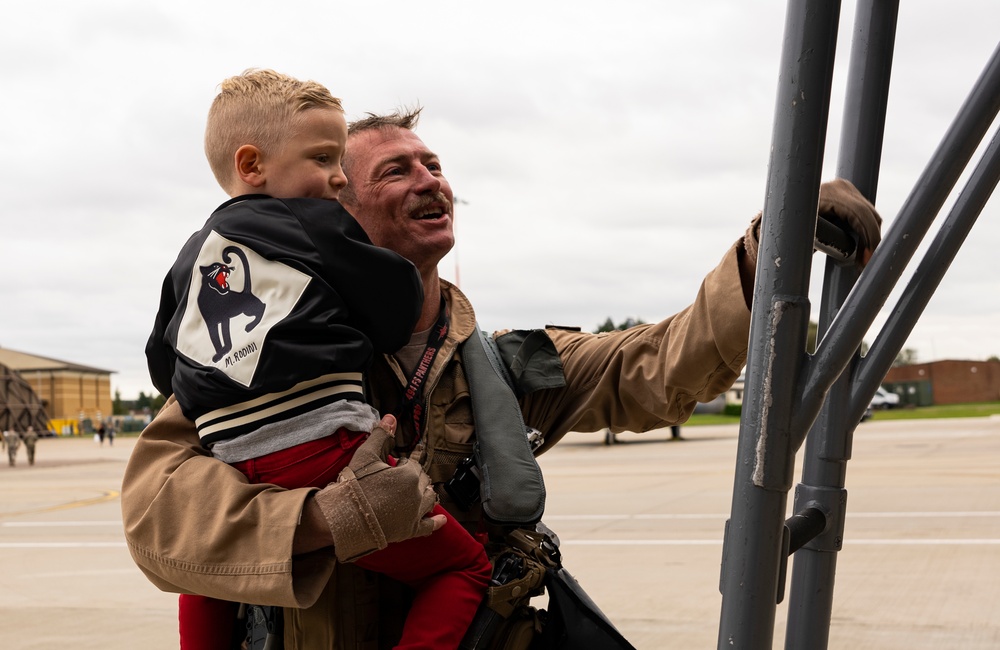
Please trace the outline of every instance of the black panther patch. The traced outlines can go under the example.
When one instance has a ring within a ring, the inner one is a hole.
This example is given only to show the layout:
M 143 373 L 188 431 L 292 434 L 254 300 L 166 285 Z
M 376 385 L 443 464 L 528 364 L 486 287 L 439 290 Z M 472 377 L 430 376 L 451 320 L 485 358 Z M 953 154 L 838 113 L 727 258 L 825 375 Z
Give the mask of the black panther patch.
M 250 266 L 245 254 L 239 247 L 229 246 L 222 253 L 222 262 L 215 262 L 211 265 L 199 267 L 202 278 L 202 284 L 198 294 L 197 303 L 207 327 L 211 342 L 215 349 L 212 359 L 216 363 L 233 349 L 230 328 L 231 320 L 238 315 L 244 315 L 252 319 L 245 326 L 245 331 L 249 333 L 261 322 L 265 309 L 265 304 L 252 293 L 252 276 Z M 242 291 L 233 291 L 228 282 L 230 274 L 237 268 L 230 265 L 233 253 L 240 258 L 244 280 Z
M 178 329 L 177 350 L 199 364 L 215 367 L 242 385 L 249 386 L 252 382 L 264 342 L 271 328 L 286 318 L 294 309 L 310 280 L 310 276 L 279 262 L 265 258 L 246 245 L 227 239 L 214 231 L 209 233 L 192 267 L 187 303 Z

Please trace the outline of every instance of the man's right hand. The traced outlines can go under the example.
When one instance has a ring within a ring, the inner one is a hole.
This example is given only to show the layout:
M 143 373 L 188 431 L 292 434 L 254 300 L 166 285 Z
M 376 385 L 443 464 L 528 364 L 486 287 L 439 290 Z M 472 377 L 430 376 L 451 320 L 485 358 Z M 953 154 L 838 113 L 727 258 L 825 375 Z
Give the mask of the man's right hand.
M 444 524 L 444 516 L 425 517 L 438 500 L 430 479 L 417 462 L 407 459 L 399 460 L 394 468 L 386 462 L 387 452 L 392 446 L 395 418 L 386 415 L 372 432 L 368 440 L 357 449 L 351 462 L 341 473 L 337 480 L 315 494 L 313 498 L 329 525 L 337 558 L 342 561 L 351 561 L 382 548 L 391 543 L 429 534 Z

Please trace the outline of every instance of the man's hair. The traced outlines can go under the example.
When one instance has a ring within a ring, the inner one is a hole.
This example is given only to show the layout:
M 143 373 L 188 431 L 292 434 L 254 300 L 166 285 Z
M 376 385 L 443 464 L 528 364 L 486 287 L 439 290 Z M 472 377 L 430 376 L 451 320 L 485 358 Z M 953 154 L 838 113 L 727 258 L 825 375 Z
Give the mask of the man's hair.
M 382 115 L 368 112 L 364 118 L 353 121 L 348 124 L 348 137 L 369 131 L 378 130 L 399 129 L 414 130 L 418 122 L 422 107 L 416 106 L 412 108 L 402 107 L 391 113 Z M 340 191 L 339 201 L 346 205 L 356 205 L 357 197 L 351 182 Z M 342 167 L 346 177 L 351 178 L 353 163 L 350 146 L 348 146 L 342 162 Z
M 214 175 L 222 187 L 228 189 L 234 179 L 235 173 L 233 162 L 235 153 L 242 145 L 251 144 L 266 152 L 272 152 L 281 146 L 296 116 L 304 111 L 315 108 L 332 108 L 343 112 L 341 101 L 332 95 L 326 87 L 314 81 L 304 81 L 267 69 L 248 69 L 241 74 L 224 80 L 219 86 L 220 90 L 209 110 L 205 135 L 205 152 Z
M 415 130 L 423 107 L 417 106 L 412 108 L 403 107 L 389 114 L 381 115 L 367 112 L 366 117 L 350 122 L 348 126 L 348 136 L 374 129 L 400 128 L 408 130 Z

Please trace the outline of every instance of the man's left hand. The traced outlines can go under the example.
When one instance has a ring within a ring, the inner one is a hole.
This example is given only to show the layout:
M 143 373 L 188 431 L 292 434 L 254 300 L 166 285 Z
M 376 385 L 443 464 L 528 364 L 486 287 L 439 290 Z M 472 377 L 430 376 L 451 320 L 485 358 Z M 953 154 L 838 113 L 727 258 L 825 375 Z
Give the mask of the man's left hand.
M 881 239 L 880 229 L 882 220 L 876 209 L 853 184 L 843 178 L 821 184 L 818 205 L 818 214 L 832 216 L 843 221 L 858 238 L 859 253 L 856 258 L 861 266 L 866 265 Z M 762 214 L 758 213 L 751 223 L 744 238 L 744 245 L 748 264 L 755 266 L 759 244 L 759 237 Z
M 844 220 L 858 239 L 859 252 L 857 258 L 862 266 L 866 265 L 881 239 L 880 229 L 882 220 L 875 208 L 852 183 L 843 178 L 821 184 L 818 207 L 818 214 L 832 216 Z

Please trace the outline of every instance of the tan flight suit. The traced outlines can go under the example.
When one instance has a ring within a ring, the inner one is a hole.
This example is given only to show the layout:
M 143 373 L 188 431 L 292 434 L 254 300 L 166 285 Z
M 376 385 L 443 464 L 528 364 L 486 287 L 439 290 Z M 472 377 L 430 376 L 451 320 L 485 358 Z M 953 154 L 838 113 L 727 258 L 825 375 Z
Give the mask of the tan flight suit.
M 201 447 L 193 424 L 185 419 L 172 398 L 138 439 L 123 481 L 122 504 L 127 543 L 136 563 L 154 584 L 166 591 L 199 593 L 227 600 L 286 606 L 286 650 L 385 648 L 390 632 L 405 614 L 380 605 L 374 577 L 348 565 L 338 567 L 329 549 L 292 557 L 292 542 L 309 489 L 289 490 L 249 484 L 240 472 L 214 459 Z M 692 306 L 658 323 L 598 335 L 562 330 L 547 330 L 565 377 L 565 387 L 539 389 L 520 398 L 525 423 L 545 433 L 544 452 L 570 431 L 644 431 L 686 421 L 699 401 L 708 401 L 730 388 L 745 363 L 750 320 L 737 268 L 737 243 L 706 278 Z M 452 326 L 426 380 L 426 445 L 421 460 L 437 484 L 450 478 L 457 462 L 471 452 L 474 427 L 467 384 L 457 348 L 472 332 L 476 319 L 470 303 L 458 289 L 442 281 Z M 375 407 L 391 413 L 402 391 L 403 375 L 394 359 L 381 359 L 369 373 Z M 467 526 L 475 525 L 468 515 L 452 511 Z M 402 418 L 398 437 L 405 438 L 409 427 Z

